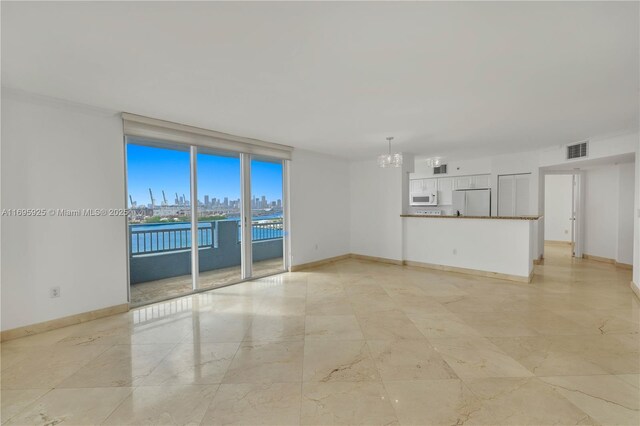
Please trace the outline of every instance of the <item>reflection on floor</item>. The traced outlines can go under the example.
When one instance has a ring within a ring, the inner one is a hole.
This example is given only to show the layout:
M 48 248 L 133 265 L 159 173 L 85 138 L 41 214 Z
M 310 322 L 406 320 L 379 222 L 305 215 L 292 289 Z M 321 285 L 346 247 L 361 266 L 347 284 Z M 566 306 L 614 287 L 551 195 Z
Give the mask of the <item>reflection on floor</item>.
M 303 272 L 282 274 L 153 305 L 124 314 L 2 343 L 2 421 L 11 424 L 186 424 L 457 424 L 508 425 L 593 424 L 640 424 L 639 302 L 629 288 L 630 272 L 611 265 L 561 256 L 560 248 L 550 247 L 543 265 L 536 266 L 534 282 L 527 284 L 350 259 Z
M 131 285 L 130 293 L 132 306 L 138 306 L 148 304 L 155 301 L 163 300 L 187 294 L 192 291 L 192 284 L 191 275 L 176 277 L 135 284 Z M 239 264 L 238 266 L 202 272 L 200 274 L 200 284 L 202 288 L 213 288 L 222 286 L 237 282 L 241 280 L 241 272 Z M 281 272 L 283 271 L 283 258 L 275 258 L 254 263 L 253 268 L 253 272 L 254 276 L 263 276 Z

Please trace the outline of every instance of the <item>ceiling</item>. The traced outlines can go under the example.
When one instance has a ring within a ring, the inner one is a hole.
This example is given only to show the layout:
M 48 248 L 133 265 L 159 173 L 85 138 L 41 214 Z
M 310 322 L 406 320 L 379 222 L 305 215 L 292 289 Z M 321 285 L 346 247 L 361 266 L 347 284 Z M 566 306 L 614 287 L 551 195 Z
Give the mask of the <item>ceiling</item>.
M 635 2 L 420 3 L 374 2 L 335 3 L 89 2 L 2 2 L 2 86 L 115 110 L 134 113 L 351 158 L 373 157 L 386 149 L 385 136 L 395 135 L 395 149 L 424 155 L 454 156 L 460 158 L 528 150 L 638 129 L 639 101 L 639 4 Z

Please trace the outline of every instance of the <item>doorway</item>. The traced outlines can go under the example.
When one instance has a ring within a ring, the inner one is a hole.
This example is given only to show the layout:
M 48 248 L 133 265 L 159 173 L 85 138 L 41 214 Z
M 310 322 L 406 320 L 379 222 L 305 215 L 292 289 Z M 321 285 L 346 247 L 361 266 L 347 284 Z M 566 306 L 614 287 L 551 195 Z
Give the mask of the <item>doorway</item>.
M 578 171 L 574 173 L 554 173 L 545 175 L 544 208 L 544 238 L 545 246 L 553 247 L 554 251 L 561 252 L 563 247 L 573 257 L 582 257 L 581 207 L 581 175 Z

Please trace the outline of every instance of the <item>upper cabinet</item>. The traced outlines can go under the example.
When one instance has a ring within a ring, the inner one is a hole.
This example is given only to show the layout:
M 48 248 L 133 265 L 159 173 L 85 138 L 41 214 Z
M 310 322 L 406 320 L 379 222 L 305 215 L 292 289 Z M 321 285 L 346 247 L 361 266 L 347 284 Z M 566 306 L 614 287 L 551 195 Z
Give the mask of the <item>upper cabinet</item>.
M 410 193 L 413 194 L 421 193 L 422 191 L 422 183 L 423 179 L 413 179 L 415 180 L 410 180 Z
M 417 179 L 410 180 L 410 193 L 414 194 L 433 193 L 438 192 L 438 205 L 452 205 L 453 190 L 474 189 L 483 189 L 490 188 L 490 175 L 486 175 L 478 175 L 466 176 Z
M 410 193 L 415 194 L 425 193 L 429 193 L 437 191 L 437 183 L 438 179 L 432 178 L 428 179 L 418 179 L 410 180 Z
M 456 190 L 469 189 L 473 188 L 472 184 L 473 178 L 473 176 L 462 176 L 458 177 L 455 177 L 454 184 L 454 189 Z
M 488 175 L 477 175 L 473 177 L 474 179 L 474 188 L 486 189 L 491 187 L 490 182 L 490 175 L 486 174 Z
M 475 189 L 485 189 L 490 188 L 490 175 L 482 175 L 462 176 L 453 178 L 454 180 L 454 190 Z

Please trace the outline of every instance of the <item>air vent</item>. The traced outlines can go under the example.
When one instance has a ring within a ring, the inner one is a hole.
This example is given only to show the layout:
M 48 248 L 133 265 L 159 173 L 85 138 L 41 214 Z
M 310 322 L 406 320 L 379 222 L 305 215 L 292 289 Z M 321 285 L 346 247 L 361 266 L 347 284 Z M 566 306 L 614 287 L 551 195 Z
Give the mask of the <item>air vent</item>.
M 442 164 L 444 165 L 437 166 L 433 168 L 433 174 L 446 174 L 447 172 L 447 166 L 446 164 Z
M 588 147 L 587 142 L 576 143 L 578 144 L 567 145 L 567 159 L 572 159 L 579 158 L 587 156 L 587 149 Z

